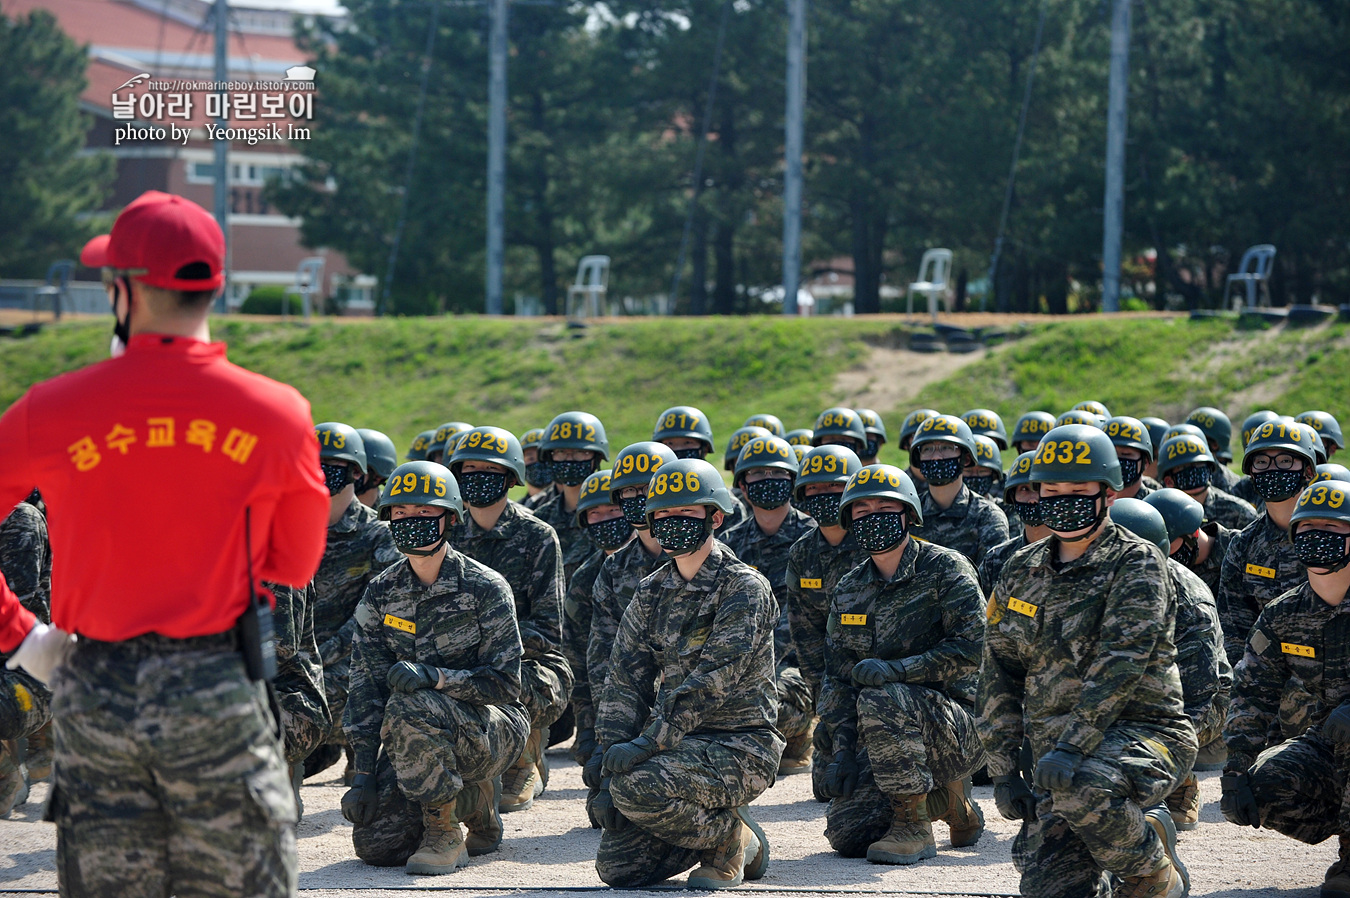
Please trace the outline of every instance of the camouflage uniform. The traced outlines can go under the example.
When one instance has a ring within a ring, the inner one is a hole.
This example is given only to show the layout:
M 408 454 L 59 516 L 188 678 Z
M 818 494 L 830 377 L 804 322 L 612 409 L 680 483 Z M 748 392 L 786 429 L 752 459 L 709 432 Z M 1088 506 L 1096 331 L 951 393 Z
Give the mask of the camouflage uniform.
M 1199 577 L 1210 590 L 1215 599 L 1217 607 L 1223 561 L 1232 539 L 1239 531 L 1235 531 L 1216 522 L 1205 522 L 1201 528 L 1213 542 L 1210 552 L 1204 562 L 1192 566 L 1188 568 Z
M 777 726 L 787 739 L 807 734 L 815 715 L 814 694 L 799 667 L 799 661 L 793 648 L 789 617 L 787 574 L 790 550 L 798 540 L 816 527 L 814 519 L 795 508 L 790 508 L 777 533 L 769 537 L 761 530 L 753 515 L 719 537 L 741 560 L 763 574 L 769 581 L 781 615 L 775 630 L 774 648 L 778 673 L 776 687 L 780 705 Z
M 324 670 L 324 683 L 332 724 L 327 742 L 345 744 L 341 723 L 348 692 L 350 653 L 356 625 L 352 616 L 369 582 L 388 566 L 403 558 L 394 544 L 386 523 L 379 521 L 377 512 L 355 499 L 339 520 L 328 528 L 326 545 L 321 563 L 312 583 L 315 590 L 314 615 L 315 634 Z
M 581 747 L 580 734 L 594 731 L 595 715 L 591 682 L 587 674 L 586 658 L 593 616 L 593 589 L 607 555 L 602 551 L 597 551 L 588 558 L 577 571 L 569 585 L 563 607 L 563 651 L 573 675 L 571 699 L 578 735 L 577 750 Z M 578 763 L 584 764 L 588 757 L 577 757 Z
M 1260 612 L 1271 601 L 1306 581 L 1305 568 L 1295 555 L 1287 531 L 1279 527 L 1265 514 L 1259 519 L 1232 536 L 1222 560 L 1219 589 L 1215 594 L 1229 661 L 1235 667 L 1243 658 L 1246 642 Z
M 48 812 L 58 831 L 56 865 L 63 893 L 120 895 L 134 885 L 135 894 L 250 895 L 294 895 L 297 887 L 295 826 L 298 813 L 277 730 L 262 683 L 248 680 L 233 628 L 217 635 L 172 640 L 152 633 L 114 643 L 80 638 L 69 661 L 56 669 L 52 684 L 58 758 Z M 152 769 L 144 759 L 156 758 Z
M 554 485 L 550 484 L 539 492 L 532 495 L 528 495 L 520 500 L 519 504 L 529 510 L 534 511 L 541 505 L 546 502 L 550 501 L 559 493 Z
M 631 824 L 624 830 L 603 832 L 595 862 L 600 879 L 614 887 L 640 887 L 657 883 L 697 864 L 703 852 L 723 845 L 739 822 L 734 809 L 750 803 L 773 784 L 785 742 L 775 727 L 777 704 L 774 683 L 773 631 L 779 613 L 767 579 L 736 559 L 726 546 L 717 542 L 693 580 L 684 581 L 672 560 L 643 581 L 624 614 L 597 711 L 597 738 L 604 748 L 646 733 L 661 750 L 626 773 L 612 775 L 609 787 L 614 805 Z
M 1213 466 L 1213 484 L 1226 493 L 1232 495 L 1234 489 L 1243 478 L 1243 476 L 1233 471 L 1220 461 Z
M 1016 552 L 1028 545 L 1024 529 L 1016 536 L 989 549 L 978 566 L 978 576 L 982 592 L 987 597 L 991 595 L 1006 563 Z
M 1250 786 L 1260 810 L 1262 824 L 1301 841 L 1314 845 L 1336 834 L 1350 834 L 1350 802 L 1345 801 L 1350 787 L 1350 754 L 1322 734 L 1321 726 L 1328 714 L 1350 698 L 1350 602 L 1332 607 L 1315 594 L 1307 581 L 1264 607 L 1247 643 L 1243 659 L 1236 669 L 1232 705 L 1223 731 L 1229 752 L 1226 770 L 1250 771 Z M 1302 683 L 1308 695 L 1304 732 L 1281 743 L 1273 738 L 1274 725 L 1280 714 L 1287 680 Z M 1311 652 L 1293 653 L 1291 648 L 1307 648 Z
M 592 590 L 592 617 L 586 657 L 587 675 L 590 683 L 593 703 L 598 700 L 609 671 L 610 654 L 617 638 L 623 615 L 641 582 L 670 558 L 663 553 L 651 556 L 639 538 L 634 540 L 603 561 Z
M 1206 520 L 1217 522 L 1230 529 L 1241 530 L 1257 519 L 1258 515 L 1255 509 L 1249 503 L 1213 486 L 1208 489 L 1204 506 Z
M 1264 499 L 1256 488 L 1255 483 L 1249 475 L 1244 475 L 1233 485 L 1232 489 L 1227 490 L 1230 494 L 1247 502 L 1257 510 L 1258 515 L 1264 513 L 1265 506 Z
M 301 762 L 322 743 L 332 725 L 325 692 L 323 671 L 314 634 L 314 588 L 312 583 L 302 590 L 277 584 L 266 584 L 276 597 L 276 606 L 273 618 L 277 665 L 274 687 L 281 716 L 285 760 L 292 765 Z
M 920 539 L 962 552 L 973 565 L 978 565 L 989 549 L 1009 539 L 1010 535 L 1007 520 L 992 501 L 975 493 L 963 485 L 952 505 L 942 510 L 926 490 L 920 492 L 923 523 L 914 525 L 910 534 Z
M 1224 651 L 1222 631 L 1212 593 L 1199 577 L 1179 563 L 1169 559 L 1167 565 L 1177 600 L 1175 631 L 1176 659 L 1182 686 L 1186 712 L 1196 731 L 1198 744 L 1203 745 L 1220 736 L 1229 703 L 1233 680 L 1233 671 Z
M 739 487 L 732 487 L 730 491 L 735 502 L 732 513 L 724 513 L 724 519 L 721 527 L 716 530 L 716 534 L 719 539 L 724 538 L 726 534 L 746 520 L 753 517 L 753 513 L 743 492 Z
M 0 811 L 6 811 L 25 786 L 17 740 L 43 735 L 40 752 L 29 742 L 28 767 L 50 766 L 52 753 L 49 734 L 51 691 L 23 670 L 10 670 L 3 666 L 9 655 L 0 652 Z M 0 570 L 22 605 L 44 623 L 50 623 L 51 555 L 45 519 L 37 507 L 20 501 L 0 525 Z
M 457 550 L 503 576 L 511 588 L 518 625 L 522 632 L 531 630 L 544 640 L 542 645 L 528 645 L 520 665 L 520 698 L 530 715 L 532 728 L 545 728 L 563 714 L 573 683 L 573 674 L 562 649 L 561 614 L 564 588 L 562 554 L 554 529 L 514 503 L 508 502 L 492 530 L 485 532 L 469 514 L 451 541 Z M 588 538 L 584 543 L 594 549 Z
M 596 548 L 587 536 L 584 528 L 578 523 L 575 511 L 566 511 L 563 493 L 559 490 L 556 495 L 547 501 L 541 503 L 533 509 L 533 514 L 554 529 L 561 548 L 563 568 L 563 591 L 570 581 L 578 568 Z
M 983 634 L 982 601 L 975 570 L 961 552 L 910 539 L 894 576 L 886 581 L 870 560 L 853 569 L 840 580 L 829 609 L 826 668 L 819 705 L 822 719 L 829 724 L 833 752 L 857 751 L 859 782 L 852 795 L 830 801 L 825 836 L 835 850 L 848 857 L 864 857 L 869 845 L 885 835 L 893 822 L 892 797 L 926 794 L 969 775 L 983 763 L 983 752 L 971 708 Z M 854 665 L 867 657 L 906 662 L 907 682 L 895 682 L 872 688 L 856 686 L 850 678 Z
M 1036 817 L 1024 824 L 1014 843 L 1014 863 L 1022 875 L 1021 893 L 1039 898 L 1095 895 L 1102 869 L 1122 877 L 1146 875 L 1160 867 L 1165 849 L 1142 812 L 1168 795 L 1191 768 L 1197 749 L 1195 731 L 1186 713 L 1173 640 L 1176 600 L 1160 549 L 1109 521 L 1082 557 L 1062 564 L 1056 559 L 1057 539 L 1043 539 L 1010 558 L 987 606 L 987 624 L 977 703 L 980 728 L 992 776 L 1017 774 L 1024 735 L 1030 739 L 1033 757 L 1041 758 L 1059 742 L 1074 746 L 1086 756 L 1069 789 L 1052 793 L 1036 789 Z
M 521 643 L 513 612 L 510 588 L 499 574 L 451 549 L 443 560 L 436 583 L 425 587 L 407 562 L 392 566 L 372 581 L 357 611 L 351 670 L 351 693 L 343 723 L 361 771 L 375 772 L 379 790 L 379 808 L 373 824 L 353 827 L 353 842 L 358 858 L 377 866 L 402 865 L 416 850 L 422 837 L 421 806 L 449 803 L 469 784 L 498 777 L 520 753 L 529 730 L 529 717 L 520 702 Z M 401 660 L 438 667 L 447 677 L 444 688 L 392 693 L 387 684 L 388 670 Z

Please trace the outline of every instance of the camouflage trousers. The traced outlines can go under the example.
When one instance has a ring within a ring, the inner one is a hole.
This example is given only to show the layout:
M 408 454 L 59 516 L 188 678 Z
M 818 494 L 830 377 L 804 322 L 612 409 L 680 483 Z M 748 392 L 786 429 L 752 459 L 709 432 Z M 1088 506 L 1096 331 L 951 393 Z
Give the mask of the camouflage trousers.
M 262 686 L 247 679 L 241 657 L 227 635 L 178 641 L 151 634 L 115 644 L 80 639 L 70 660 L 55 672 L 52 709 L 56 724 L 54 786 L 47 813 L 57 826 L 57 872 L 62 896 L 293 896 L 297 886 L 296 833 L 297 809 L 274 720 Z
M 857 704 L 859 781 L 851 796 L 832 800 L 827 810 L 825 835 L 833 848 L 846 857 L 864 857 L 868 845 L 884 836 L 893 821 L 891 797 L 925 794 L 968 775 L 984 764 L 984 753 L 972 714 L 965 707 L 939 691 L 918 685 L 891 682 L 880 687 L 859 690 Z
M 322 744 L 331 729 L 331 722 L 328 716 L 321 713 L 301 696 L 292 696 L 278 693 L 278 705 L 280 709 L 283 734 L 284 757 L 288 764 L 300 763 Z
M 500 776 L 521 752 L 530 728 L 525 710 L 519 704 L 482 706 L 464 702 L 434 690 L 420 690 L 410 694 L 392 693 L 386 705 L 381 734 L 382 750 L 376 766 L 379 802 L 376 818 L 369 826 L 354 826 L 352 838 L 356 854 L 362 861 L 375 866 L 401 865 L 415 852 L 422 836 L 422 806 L 449 803 L 469 784 Z
M 595 864 L 600 879 L 614 888 L 649 886 L 681 873 L 699 863 L 702 853 L 725 842 L 737 820 L 735 809 L 753 801 L 773 784 L 784 742 L 775 734 L 766 753 L 763 735 L 730 733 L 687 737 L 677 746 L 654 756 L 627 773 L 612 776 L 609 790 L 615 806 L 630 822 L 621 832 L 603 831 Z
M 779 706 L 777 727 L 784 737 L 789 739 L 806 734 L 815 715 L 815 707 L 810 688 L 797 666 L 781 667 L 777 672 L 776 689 Z
M 19 740 L 34 737 L 29 746 L 29 767 L 33 766 L 36 735 L 51 720 L 50 707 L 51 694 L 46 687 L 22 670 L 11 671 L 0 666 L 0 811 L 6 811 L 25 786 Z
M 546 728 L 561 716 L 569 701 L 572 682 L 570 671 L 564 663 L 560 665 L 528 658 L 521 661 L 521 700 L 529 717 L 532 730 Z
M 1335 745 L 1322 737 L 1317 728 L 1286 742 L 1267 749 L 1259 755 L 1250 772 L 1250 784 L 1260 810 L 1262 824 L 1305 843 L 1316 844 L 1336 834 L 1350 834 L 1350 745 Z
M 348 695 L 350 663 L 349 655 L 323 667 L 323 684 L 329 711 L 330 723 L 326 736 L 321 744 L 347 745 L 347 739 L 342 727 L 342 722 Z
M 1021 875 L 1021 894 L 1038 898 L 1090 898 L 1097 894 L 1102 870 L 1124 877 L 1148 874 L 1157 869 L 1163 857 L 1163 845 L 1144 817 L 1144 810 L 1161 802 L 1191 770 L 1196 752 L 1195 743 L 1141 727 L 1115 725 L 1108 728 L 1100 745 L 1078 770 L 1069 789 L 1050 793 L 1036 789 L 1036 818 L 1024 823 L 1013 845 L 1013 863 Z

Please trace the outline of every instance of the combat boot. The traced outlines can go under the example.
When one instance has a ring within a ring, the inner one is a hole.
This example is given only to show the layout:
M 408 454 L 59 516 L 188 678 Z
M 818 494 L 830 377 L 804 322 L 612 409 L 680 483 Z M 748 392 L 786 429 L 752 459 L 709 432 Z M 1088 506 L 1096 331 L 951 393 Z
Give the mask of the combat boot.
M 27 738 L 27 749 L 25 762 L 28 772 L 29 783 L 45 781 L 51 774 L 54 749 L 52 739 L 52 723 L 49 721 Z
M 502 813 L 527 810 L 532 806 L 534 801 L 543 791 L 543 783 L 539 774 L 537 756 L 541 754 L 543 730 L 531 730 L 520 756 L 502 777 L 502 792 L 499 808 Z
M 406 862 L 405 871 L 410 874 L 439 875 L 451 873 L 468 863 L 468 855 L 460 825 L 455 813 L 455 801 L 439 805 L 427 805 L 422 807 L 424 831 L 418 849 Z
M 1141 876 L 1123 877 L 1121 888 L 1116 891 L 1117 898 L 1185 898 L 1189 893 L 1190 880 L 1188 872 L 1176 854 L 1176 830 L 1170 812 L 1164 804 L 1145 809 L 1145 820 L 1154 830 L 1163 846 L 1164 856 L 1161 864 L 1154 872 Z
M 901 865 L 914 864 L 925 858 L 936 857 L 936 847 L 928 812 L 926 795 L 910 795 L 906 796 L 889 796 L 894 817 L 889 831 L 880 839 L 868 846 L 867 859 L 871 863 Z
M 499 810 L 502 788 L 502 777 L 466 784 L 458 796 L 457 811 L 468 832 L 466 843 L 469 856 L 475 857 L 495 852 L 500 846 L 503 836 L 503 825 Z
M 1222 737 L 1218 737 L 1200 747 L 1193 767 L 1194 771 L 1202 772 L 1219 771 L 1223 769 L 1227 760 L 1228 753 L 1226 745 Z
M 702 853 L 700 866 L 688 876 L 687 887 L 693 889 L 715 890 L 735 887 L 747 880 L 753 881 L 762 877 L 767 869 L 769 857 L 769 843 L 763 831 L 750 815 L 747 806 L 736 809 L 737 821 L 727 839 L 717 847 Z
M 1176 829 L 1180 831 L 1191 831 L 1198 828 L 1201 804 L 1197 777 L 1192 772 L 1165 800 Z
M 949 782 L 944 787 L 929 793 L 926 798 L 926 807 L 929 820 L 941 820 L 949 824 L 951 845 L 957 848 L 968 847 L 977 843 L 984 831 L 985 825 L 981 810 L 971 797 L 972 780 L 968 777 L 963 779 Z
M 17 740 L 7 740 L 0 743 L 0 819 L 7 818 L 13 809 L 24 804 L 27 800 L 29 791 L 24 768 L 20 761 Z
M 814 718 L 805 733 L 789 738 L 780 761 L 778 772 L 780 776 L 790 775 L 805 772 L 811 769 L 814 733 L 817 726 L 817 722 Z
M 535 764 L 541 783 L 540 792 L 546 791 L 549 781 L 549 766 L 546 754 L 548 730 L 536 730 L 531 732 L 531 738 L 535 739 L 537 743 L 536 747 Z
M 1350 898 L 1350 835 L 1342 834 L 1339 838 L 1339 858 L 1328 870 L 1320 891 L 1320 898 Z

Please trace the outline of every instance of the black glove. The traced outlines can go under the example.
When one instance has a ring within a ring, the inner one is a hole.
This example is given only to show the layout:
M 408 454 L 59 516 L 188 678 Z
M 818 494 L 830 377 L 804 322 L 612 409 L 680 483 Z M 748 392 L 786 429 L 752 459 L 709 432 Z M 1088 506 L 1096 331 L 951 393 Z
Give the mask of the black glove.
M 355 825 L 368 826 L 375 821 L 378 804 L 378 794 L 376 778 L 373 774 L 357 773 L 353 778 L 352 785 L 340 800 L 343 817 Z
M 1036 801 L 1035 796 L 1019 773 L 993 777 L 995 803 L 1000 813 L 1005 819 L 1029 821 L 1035 817 Z
M 598 749 L 598 745 L 595 739 L 595 733 L 593 728 L 579 730 L 573 748 L 574 757 L 580 764 L 585 765 Z
M 853 682 L 858 685 L 868 687 L 875 687 L 892 682 L 906 682 L 904 661 L 887 661 L 879 659 L 869 658 L 856 663 L 852 669 L 851 676 Z
M 387 683 L 392 690 L 407 693 L 411 693 L 423 689 L 434 688 L 439 681 L 439 674 L 436 668 L 426 665 L 405 661 L 401 661 L 394 664 L 389 670 L 387 677 Z
M 627 818 L 614 806 L 609 788 L 609 780 L 607 776 L 602 782 L 600 789 L 592 802 L 591 808 L 603 829 L 613 833 L 623 832 L 629 825 Z
M 1326 739 L 1334 743 L 1341 743 L 1350 742 L 1350 701 L 1341 704 L 1330 713 L 1322 725 L 1322 732 Z
M 1250 826 L 1259 829 L 1261 824 L 1260 811 L 1250 785 L 1249 773 L 1232 771 L 1224 773 L 1221 777 L 1221 786 L 1222 790 L 1220 806 L 1222 815 L 1230 822 L 1240 826 Z
M 604 753 L 597 748 L 586 762 L 584 766 L 582 775 L 584 784 L 590 789 L 597 789 L 601 788 L 601 782 L 604 777 L 603 768 Z
M 823 790 L 830 798 L 847 798 L 854 792 L 858 784 L 859 772 L 855 752 L 846 749 L 836 752 L 833 759 L 826 767 Z
M 603 759 L 603 769 L 606 774 L 627 773 L 639 764 L 656 754 L 659 750 L 655 741 L 643 734 L 628 742 L 615 744 L 605 751 Z
M 528 627 L 521 627 L 520 632 L 523 647 L 532 651 L 541 653 L 549 651 L 549 645 L 541 634 L 537 631 Z
M 1055 748 L 1045 754 L 1037 763 L 1034 775 L 1034 784 L 1039 788 L 1050 791 L 1067 789 L 1071 786 L 1074 774 L 1082 763 L 1085 756 L 1074 747 L 1060 742 Z

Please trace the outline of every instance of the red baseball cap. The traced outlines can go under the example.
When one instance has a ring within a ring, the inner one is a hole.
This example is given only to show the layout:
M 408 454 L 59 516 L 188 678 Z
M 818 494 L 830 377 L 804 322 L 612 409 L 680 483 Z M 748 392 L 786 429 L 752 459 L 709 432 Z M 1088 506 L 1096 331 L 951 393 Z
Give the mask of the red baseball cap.
M 219 288 L 223 283 L 225 244 L 223 233 L 214 218 L 201 206 L 182 197 L 157 191 L 147 191 L 127 206 L 117 218 L 110 234 L 93 237 L 81 251 L 81 262 L 88 267 L 105 267 L 142 272 L 133 277 L 149 285 L 172 290 L 197 291 Z

